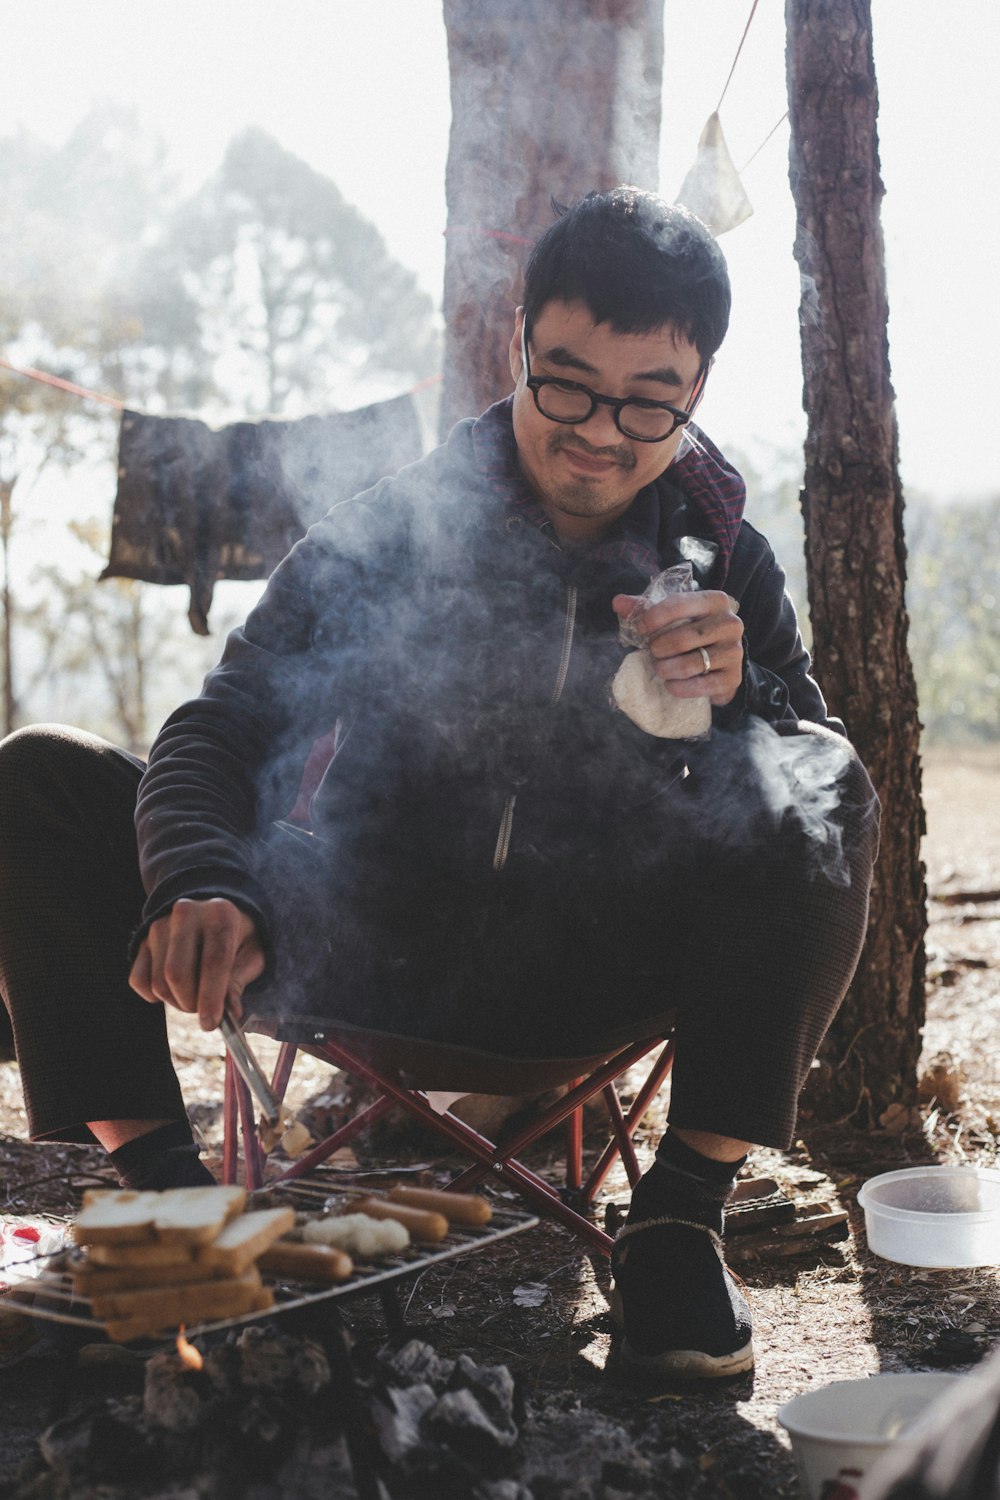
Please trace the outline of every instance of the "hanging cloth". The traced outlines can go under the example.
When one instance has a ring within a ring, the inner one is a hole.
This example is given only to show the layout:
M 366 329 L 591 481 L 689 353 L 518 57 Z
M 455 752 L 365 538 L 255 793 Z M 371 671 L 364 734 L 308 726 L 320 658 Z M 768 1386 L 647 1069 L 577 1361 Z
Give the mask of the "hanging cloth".
M 311 525 L 334 504 L 347 499 L 422 456 L 419 421 L 411 394 L 348 412 L 289 421 L 240 422 L 215 430 L 193 419 L 156 417 L 124 410 L 120 427 L 118 475 L 109 561 L 100 578 L 123 577 L 161 584 L 187 584 L 190 589 L 189 621 L 196 634 L 209 635 L 208 616 L 216 580 L 265 578 Z
M 702 131 L 695 161 L 685 178 L 675 202 L 697 215 L 716 238 L 744 221 L 754 212 L 725 142 L 718 111 L 709 117 Z

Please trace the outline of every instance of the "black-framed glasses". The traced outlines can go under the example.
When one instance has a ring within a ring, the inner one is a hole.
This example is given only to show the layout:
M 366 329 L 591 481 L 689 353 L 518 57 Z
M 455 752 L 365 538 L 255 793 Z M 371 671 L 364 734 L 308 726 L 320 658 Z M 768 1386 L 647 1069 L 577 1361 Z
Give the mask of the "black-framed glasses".
M 522 354 L 527 388 L 531 391 L 537 410 L 550 421 L 570 425 L 582 424 L 590 419 L 599 404 L 611 407 L 616 428 L 625 436 L 636 441 L 654 443 L 663 441 L 691 420 L 693 410 L 684 410 L 669 403 L 634 397 L 619 399 L 598 394 L 585 385 L 557 377 L 539 377 L 531 374 L 528 350 L 528 328 L 526 320 L 522 324 Z M 706 364 L 700 367 L 696 378 L 693 395 L 698 398 L 708 369 Z

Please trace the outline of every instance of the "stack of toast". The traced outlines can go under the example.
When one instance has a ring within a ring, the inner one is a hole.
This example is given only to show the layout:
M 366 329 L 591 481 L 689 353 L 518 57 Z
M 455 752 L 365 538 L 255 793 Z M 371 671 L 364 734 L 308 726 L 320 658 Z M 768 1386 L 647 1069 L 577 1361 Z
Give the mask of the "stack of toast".
M 90 1299 L 93 1316 L 104 1323 L 108 1337 L 117 1342 L 127 1342 L 176 1329 L 180 1325 L 238 1316 L 273 1306 L 273 1293 L 262 1283 L 258 1258 L 295 1223 L 293 1210 L 284 1207 L 245 1212 L 246 1190 L 233 1186 L 209 1186 L 153 1192 L 102 1190 L 88 1192 L 72 1233 L 77 1244 L 86 1247 L 86 1256 L 73 1267 L 74 1290 Z

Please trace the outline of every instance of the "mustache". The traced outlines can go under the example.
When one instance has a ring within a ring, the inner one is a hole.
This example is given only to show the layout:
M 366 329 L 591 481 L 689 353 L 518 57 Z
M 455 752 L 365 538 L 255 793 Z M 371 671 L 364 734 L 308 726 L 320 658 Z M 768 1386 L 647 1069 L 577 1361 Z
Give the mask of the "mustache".
M 612 460 L 624 470 L 629 471 L 635 468 L 636 460 L 634 453 L 626 446 L 613 445 L 602 447 L 594 447 L 575 434 L 564 435 L 554 434 L 550 440 L 550 450 L 552 455 L 565 448 L 574 449 L 589 457 Z

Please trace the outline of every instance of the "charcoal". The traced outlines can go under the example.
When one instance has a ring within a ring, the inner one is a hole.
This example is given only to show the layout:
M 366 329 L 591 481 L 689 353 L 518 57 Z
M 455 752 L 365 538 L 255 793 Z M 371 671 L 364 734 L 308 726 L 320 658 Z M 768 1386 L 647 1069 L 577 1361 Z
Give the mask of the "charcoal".
M 238 1393 L 240 1388 L 242 1361 L 240 1351 L 234 1342 L 228 1341 L 210 1349 L 205 1355 L 203 1371 L 214 1395 L 222 1401 L 232 1400 Z
M 534 1500 L 533 1493 L 514 1479 L 505 1478 L 486 1483 L 478 1486 L 473 1493 L 471 1500 Z
M 93 1479 L 100 1482 L 121 1484 L 141 1480 L 156 1462 L 156 1446 L 150 1437 L 137 1425 L 134 1414 L 122 1404 L 109 1402 L 106 1408 L 96 1414 L 92 1426 L 90 1448 L 87 1457 L 87 1470 Z
M 274 1330 L 251 1326 L 242 1332 L 235 1344 L 240 1356 L 239 1380 L 246 1389 L 299 1391 L 311 1396 L 330 1383 L 330 1372 L 328 1360 L 320 1345 L 311 1339 L 280 1334 Z
M 517 1441 L 518 1430 L 511 1417 L 501 1426 L 491 1419 L 473 1391 L 466 1389 L 447 1391 L 425 1415 L 422 1425 L 423 1431 L 430 1437 L 446 1445 L 461 1456 L 476 1463 L 487 1463 L 500 1453 L 512 1448 Z
M 44 1431 L 39 1438 L 39 1448 L 46 1463 L 52 1470 L 67 1471 L 81 1467 L 89 1447 L 93 1409 L 88 1410 L 57 1421 Z
M 649 1460 L 637 1454 L 627 1461 L 619 1459 L 611 1459 L 604 1462 L 601 1469 L 601 1483 L 607 1487 L 629 1495 L 641 1492 L 652 1486 L 655 1477 L 653 1467 Z
M 424 1416 L 435 1404 L 437 1397 L 429 1384 L 414 1384 L 403 1388 L 389 1388 L 374 1401 L 372 1411 L 382 1449 L 391 1463 L 405 1467 L 409 1460 L 424 1447 L 421 1425 Z
M 58 1472 L 99 1482 L 116 1483 L 134 1480 L 146 1473 L 156 1458 L 156 1446 L 142 1425 L 138 1401 L 109 1401 L 99 1406 L 90 1407 L 51 1425 L 39 1438 L 39 1451 L 49 1468 Z
M 173 1432 L 192 1432 L 198 1429 L 204 1419 L 206 1400 L 213 1396 L 211 1380 L 201 1372 L 188 1371 L 174 1351 L 165 1351 L 152 1356 L 146 1365 L 143 1399 L 143 1413 L 151 1425 Z
M 383 1377 L 398 1385 L 429 1384 L 438 1394 L 442 1391 L 452 1374 L 456 1362 L 439 1356 L 431 1345 L 413 1338 L 398 1350 L 383 1349 L 378 1356 L 378 1361 Z
M 514 1426 L 515 1420 L 514 1404 L 515 1396 L 515 1384 L 510 1371 L 503 1365 L 477 1365 L 467 1354 L 460 1354 L 448 1382 L 448 1390 L 457 1390 L 465 1388 L 471 1391 L 493 1424 L 499 1428 L 508 1429 Z

